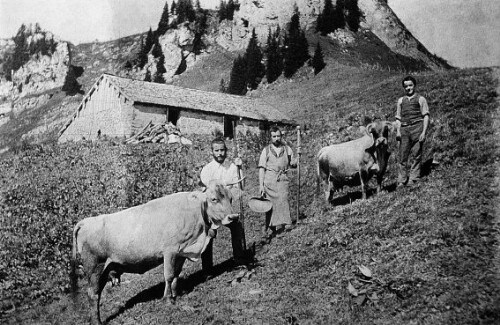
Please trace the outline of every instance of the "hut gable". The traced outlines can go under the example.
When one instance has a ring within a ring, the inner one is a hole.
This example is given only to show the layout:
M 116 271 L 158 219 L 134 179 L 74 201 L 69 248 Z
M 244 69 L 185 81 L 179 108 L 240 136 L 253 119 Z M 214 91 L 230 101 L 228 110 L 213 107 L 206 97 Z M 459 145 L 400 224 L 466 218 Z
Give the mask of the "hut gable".
M 186 88 L 119 77 L 107 74 L 103 74 L 96 82 L 85 97 L 72 117 L 60 131 L 60 141 L 87 139 L 94 139 L 101 135 L 129 137 L 137 132 L 150 122 L 157 123 L 171 122 L 179 128 L 183 134 L 195 133 L 200 134 L 209 134 L 217 127 L 227 136 L 232 136 L 232 125 L 234 121 L 238 121 L 237 131 L 257 133 L 268 123 L 294 124 L 287 116 L 261 99 L 237 96 L 221 93 L 209 92 Z

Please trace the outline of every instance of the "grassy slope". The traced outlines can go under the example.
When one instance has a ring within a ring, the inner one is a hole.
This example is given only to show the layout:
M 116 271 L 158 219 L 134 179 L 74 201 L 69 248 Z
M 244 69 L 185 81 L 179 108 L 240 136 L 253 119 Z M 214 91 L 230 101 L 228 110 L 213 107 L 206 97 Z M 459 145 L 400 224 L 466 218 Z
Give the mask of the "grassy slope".
M 494 264 L 496 239 L 499 229 L 494 220 L 498 188 L 495 172 L 498 168 L 498 154 L 493 122 L 498 116 L 495 110 L 495 82 L 489 70 L 470 70 L 435 73 L 429 72 L 417 74 L 420 90 L 429 100 L 434 117 L 441 120 L 440 132 L 433 138 L 434 149 L 441 154 L 442 164 L 417 186 L 394 192 L 394 159 L 386 183 L 386 192 L 363 201 L 358 200 L 360 194 L 354 189 L 338 195 L 337 206 L 327 206 L 314 195 L 314 155 L 320 145 L 357 136 L 350 127 L 375 116 L 393 115 L 395 98 L 400 94 L 399 83 L 401 75 L 393 72 L 356 68 L 330 64 L 328 71 L 313 78 L 305 73 L 300 82 L 281 82 L 260 91 L 271 101 L 287 100 L 292 103 L 290 114 L 308 126 L 302 159 L 301 213 L 305 217 L 301 226 L 268 244 L 261 244 L 259 236 L 262 216 L 250 215 L 247 222 L 247 242 L 256 242 L 258 253 L 254 276 L 239 282 L 234 281 L 239 271 L 231 268 L 227 262 L 230 255 L 229 232 L 222 229 L 216 242 L 216 260 L 221 274 L 208 282 L 201 282 L 196 272 L 200 267 L 198 263 L 187 263 L 183 284 L 185 291 L 177 306 L 168 308 L 160 298 L 163 291 L 161 268 L 142 276 L 125 276 L 121 288 L 105 289 L 103 314 L 110 318 L 110 323 L 139 324 L 172 323 L 301 324 L 362 323 L 395 324 L 401 323 L 454 324 L 496 323 L 500 318 L 500 293 L 498 273 Z M 74 307 L 63 294 L 58 303 L 4 315 L 7 322 L 85 323 L 87 305 L 83 302 Z M 255 161 L 256 148 L 249 146 L 246 152 L 249 195 L 257 193 Z M 374 273 L 370 283 L 365 282 L 357 270 L 357 265 L 365 265 Z M 349 281 L 358 292 L 357 298 L 350 294 L 347 288 Z M 292 206 L 295 206 L 295 185 L 292 189 Z M 83 154 L 83 162 L 90 157 Z

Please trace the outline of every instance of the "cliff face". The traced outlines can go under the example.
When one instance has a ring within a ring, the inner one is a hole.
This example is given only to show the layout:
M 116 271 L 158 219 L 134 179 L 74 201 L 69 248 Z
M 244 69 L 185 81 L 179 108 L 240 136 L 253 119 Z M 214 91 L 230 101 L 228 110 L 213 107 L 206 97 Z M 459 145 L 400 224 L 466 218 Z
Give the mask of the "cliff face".
M 300 19 L 303 28 L 307 29 L 315 27 L 317 16 L 323 10 L 324 0 L 240 0 L 240 10 L 235 13 L 235 20 L 228 26 L 221 26 L 217 41 L 224 47 L 230 50 L 244 49 L 248 43 L 248 39 L 254 27 L 261 42 L 265 42 L 269 28 L 275 29 L 277 25 L 284 28 L 292 16 L 295 4 L 301 14 Z M 421 61 L 430 69 L 437 69 L 449 67 L 446 63 L 428 52 L 425 48 L 407 29 L 384 0 L 358 0 L 358 5 L 364 17 L 361 22 L 361 28 L 372 32 L 395 53 Z
M 38 26 L 28 25 L 25 31 L 25 38 L 27 46 L 32 47 L 41 40 L 49 40 L 53 42 L 54 46 L 49 53 L 43 54 L 39 52 L 32 54 L 27 61 L 11 75 L 11 82 L 4 77 L 0 78 L 0 103 L 6 112 L 8 107 L 16 114 L 27 108 L 31 108 L 39 106 L 45 103 L 51 96 L 46 92 L 55 88 L 61 87 L 64 83 L 71 61 L 69 48 L 69 44 L 60 40 L 49 32 L 41 30 Z M 0 43 L 0 61 L 5 64 L 7 57 L 13 53 L 15 45 L 13 40 L 5 40 Z

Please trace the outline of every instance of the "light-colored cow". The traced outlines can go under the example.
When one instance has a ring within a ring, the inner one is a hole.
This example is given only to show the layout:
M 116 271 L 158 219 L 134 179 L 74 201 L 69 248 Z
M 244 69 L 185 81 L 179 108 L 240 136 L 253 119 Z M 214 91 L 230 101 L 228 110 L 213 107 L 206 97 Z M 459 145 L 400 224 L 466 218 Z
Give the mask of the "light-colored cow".
M 361 130 L 365 134 L 361 138 L 343 143 L 331 145 L 323 148 L 317 153 L 317 177 L 318 191 L 320 191 L 320 184 L 323 179 L 328 187 L 325 193 L 325 197 L 328 203 L 331 200 L 333 191 L 342 189 L 344 185 L 352 186 L 361 185 L 362 198 L 366 200 L 366 190 L 365 186 L 372 176 L 377 175 L 377 193 L 380 192 L 384 174 L 386 170 L 388 161 L 390 154 L 388 150 L 388 142 L 389 132 L 394 128 L 390 122 L 382 121 L 375 121 Z
M 87 218 L 77 223 L 73 232 L 72 288 L 76 293 L 77 285 L 76 269 L 78 254 L 82 262 L 84 271 L 89 281 L 88 293 L 91 301 L 96 300 L 96 320 L 100 323 L 100 311 L 99 306 L 102 291 L 107 281 L 118 282 L 121 273 L 143 273 L 163 263 L 164 267 L 165 286 L 164 297 L 174 303 L 177 293 L 177 280 L 186 258 L 195 259 L 199 258 L 209 242 L 209 229 L 228 224 L 239 216 L 233 213 L 231 206 L 232 195 L 221 182 L 214 181 L 209 184 L 204 192 L 182 192 L 169 195 L 116 213 Z

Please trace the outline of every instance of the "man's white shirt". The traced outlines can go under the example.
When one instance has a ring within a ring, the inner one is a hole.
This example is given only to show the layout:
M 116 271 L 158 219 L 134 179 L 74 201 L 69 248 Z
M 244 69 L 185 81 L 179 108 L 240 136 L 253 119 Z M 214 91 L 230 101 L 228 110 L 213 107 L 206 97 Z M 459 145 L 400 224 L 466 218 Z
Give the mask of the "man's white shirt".
M 225 163 L 221 164 L 214 160 L 211 161 L 211 162 L 204 166 L 200 174 L 201 183 L 202 182 L 206 187 L 211 180 L 220 180 L 227 184 L 234 183 L 238 181 L 238 173 L 236 165 L 233 163 Z

